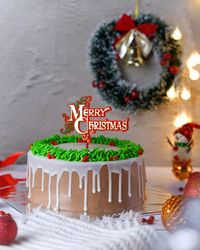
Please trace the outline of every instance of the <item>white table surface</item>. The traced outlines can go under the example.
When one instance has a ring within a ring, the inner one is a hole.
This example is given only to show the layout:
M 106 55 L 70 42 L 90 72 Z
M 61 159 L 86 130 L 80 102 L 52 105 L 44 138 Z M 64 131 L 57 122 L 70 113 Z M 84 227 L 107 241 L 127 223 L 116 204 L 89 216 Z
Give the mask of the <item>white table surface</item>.
M 176 179 L 173 175 L 170 167 L 146 167 L 147 175 L 147 189 L 152 190 L 163 190 L 164 193 L 166 193 L 166 197 L 170 195 L 170 193 L 175 194 L 176 194 L 180 193 L 179 188 L 184 186 L 184 182 L 181 182 Z M 0 174 L 4 174 L 9 173 L 13 175 L 13 177 L 20 178 L 24 178 L 26 175 L 26 165 L 14 165 L 10 166 L 0 170 Z M 0 210 L 2 210 L 6 211 L 11 214 L 14 218 L 16 218 L 21 215 L 21 214 L 0 199 Z M 156 215 L 156 220 L 154 225 L 155 229 L 163 230 L 161 223 L 159 214 L 157 217 Z M 154 197 L 150 198 L 148 202 L 151 202 L 151 199 L 154 199 Z

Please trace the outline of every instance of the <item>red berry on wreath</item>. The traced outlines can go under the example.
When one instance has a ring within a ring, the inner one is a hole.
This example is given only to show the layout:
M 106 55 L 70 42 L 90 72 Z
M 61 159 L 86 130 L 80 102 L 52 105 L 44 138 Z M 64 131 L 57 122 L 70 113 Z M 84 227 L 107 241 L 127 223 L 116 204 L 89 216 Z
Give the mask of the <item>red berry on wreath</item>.
M 97 83 L 94 79 L 92 82 L 92 87 L 96 88 L 97 87 Z
M 105 87 L 105 83 L 101 82 L 99 82 L 97 87 L 100 89 L 106 88 Z
M 5 211 L 0 211 L 0 245 L 6 245 L 10 244 L 15 240 L 17 233 L 18 230 L 16 222 L 14 220 L 10 214 L 3 212 Z
M 119 61 L 121 59 L 118 53 L 116 55 L 116 60 Z
M 164 66 L 168 64 L 168 61 L 166 59 L 162 59 L 160 62 L 161 65 Z
M 170 57 L 172 57 L 170 53 L 164 53 L 163 55 L 163 59 L 168 60 L 172 58 Z
M 126 96 L 125 95 L 124 100 L 126 104 L 130 102 L 131 101 L 131 97 L 130 96 Z
M 173 75 L 177 75 L 179 72 L 179 67 L 178 67 L 174 65 L 169 68 L 169 72 Z
M 133 99 L 135 99 L 139 97 L 139 92 L 137 90 L 133 90 L 131 93 L 132 100 Z

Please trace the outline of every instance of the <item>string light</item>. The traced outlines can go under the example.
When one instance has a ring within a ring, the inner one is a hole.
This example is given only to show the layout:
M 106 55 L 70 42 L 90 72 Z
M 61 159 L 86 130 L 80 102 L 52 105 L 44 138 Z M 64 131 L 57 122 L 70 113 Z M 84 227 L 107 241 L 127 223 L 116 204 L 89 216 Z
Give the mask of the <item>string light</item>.
M 181 98 L 186 101 L 190 99 L 191 97 L 191 95 L 190 90 L 184 87 L 181 92 Z
M 194 52 L 194 54 L 193 52 L 189 58 L 188 58 L 187 62 L 187 66 L 189 70 L 189 76 L 191 80 L 195 80 L 194 81 L 199 79 L 200 77 L 200 73 L 196 70 L 192 67 L 194 67 L 199 64 L 200 64 L 200 54 L 198 52 Z
M 176 98 L 177 94 L 174 86 L 173 86 L 167 91 L 167 95 L 170 100 L 172 100 Z
M 178 116 L 175 120 L 173 124 L 174 124 L 174 126 L 178 128 L 179 127 L 180 127 L 186 123 L 191 122 L 190 116 L 189 118 L 185 112 L 184 112 Z
M 178 27 L 177 26 L 172 35 L 172 38 L 176 40 L 180 40 L 182 38 L 182 34 Z

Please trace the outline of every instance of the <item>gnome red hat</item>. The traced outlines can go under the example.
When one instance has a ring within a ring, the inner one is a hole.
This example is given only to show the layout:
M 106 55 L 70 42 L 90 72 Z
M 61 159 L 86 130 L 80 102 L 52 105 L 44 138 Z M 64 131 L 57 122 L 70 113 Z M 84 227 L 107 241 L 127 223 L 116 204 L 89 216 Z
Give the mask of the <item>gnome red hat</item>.
M 200 129 L 200 125 L 196 123 L 187 123 L 185 124 L 181 127 L 176 130 L 175 129 L 174 135 L 178 133 L 179 133 L 186 137 L 189 142 L 192 139 L 193 131 L 194 128 Z

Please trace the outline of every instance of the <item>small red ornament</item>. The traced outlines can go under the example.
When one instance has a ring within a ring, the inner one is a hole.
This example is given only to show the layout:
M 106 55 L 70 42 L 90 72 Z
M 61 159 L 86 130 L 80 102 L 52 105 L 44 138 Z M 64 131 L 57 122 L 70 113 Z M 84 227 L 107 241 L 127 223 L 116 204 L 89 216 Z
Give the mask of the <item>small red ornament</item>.
M 163 55 L 163 59 L 167 60 L 171 59 L 172 55 L 169 53 L 164 53 Z
M 14 220 L 10 214 L 3 212 L 5 211 L 0 211 L 0 245 L 8 245 L 12 243 L 15 240 L 17 233 L 18 230 L 16 222 Z
M 97 87 L 97 83 L 94 79 L 92 82 L 92 87 L 96 88 Z
M 105 83 L 101 82 L 99 82 L 97 86 L 100 90 L 101 89 L 105 88 Z
M 178 67 L 174 65 L 169 68 L 169 72 L 173 75 L 177 75 L 179 72 L 179 67 Z
M 131 97 L 129 96 L 125 96 L 124 99 L 125 103 L 127 104 L 131 101 Z
M 184 189 L 184 194 L 185 196 L 196 197 L 200 197 L 200 172 L 196 172 L 192 173 L 188 179 L 188 181 Z
M 119 61 L 121 59 L 118 53 L 116 55 L 116 60 Z
M 168 61 L 166 59 L 162 59 L 160 62 L 161 65 L 164 66 L 168 64 Z
M 133 90 L 131 93 L 132 100 L 133 99 L 137 99 L 139 96 L 139 92 L 137 90 Z

